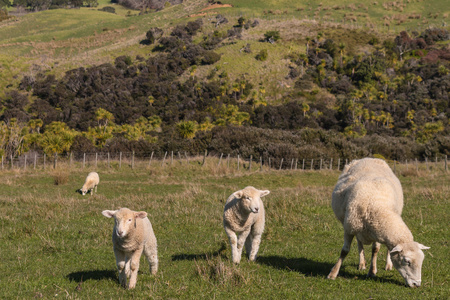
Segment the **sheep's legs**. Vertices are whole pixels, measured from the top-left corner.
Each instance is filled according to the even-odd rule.
[[[246,239],[249,233],[249,231],[245,232],[242,232],[238,237],[235,232],[228,228],[224,228],[229,238],[230,243],[232,252],[232,261],[238,265],[241,259],[242,251]]]
[[[156,247],[151,247],[147,245],[144,248],[144,253],[149,263],[150,267],[150,272],[153,276],[154,275],[157,273],[158,267],[158,262],[157,251]]]
[[[126,287],[127,280],[126,267],[126,258],[125,254],[120,251],[116,250],[114,251],[116,259],[116,264],[118,269],[119,277],[119,283],[124,287]]]
[[[257,234],[257,235],[250,234],[246,241],[245,245],[247,254],[250,261],[255,261],[259,248],[261,240],[261,234]]]
[[[337,277],[338,273],[343,261],[349,252],[352,241],[354,236],[346,233],[344,233],[344,244],[342,248],[340,256],[337,262],[332,269],[327,277],[329,279],[334,279]]]
[[[143,251],[143,247],[139,249],[138,249],[134,252],[130,258],[130,269],[131,273],[128,288],[130,289],[135,288],[137,280],[137,276],[139,267],[140,259],[141,256]]]
[[[380,249],[381,245],[380,243],[376,242],[375,241],[372,245],[372,254],[371,263],[368,275],[368,277],[375,277],[377,272],[377,255]]]
[[[359,254],[359,265],[358,270],[365,270],[366,268],[366,264],[364,252],[363,244],[357,237],[357,242]]]
[[[393,264],[391,260],[390,253],[389,249],[387,249],[387,253],[386,262],[385,270],[392,270],[393,266]]]

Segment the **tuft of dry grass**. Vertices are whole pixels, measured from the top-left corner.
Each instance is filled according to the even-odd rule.
[[[69,179],[69,174],[66,170],[58,169],[59,170],[55,170],[52,175],[54,180],[54,184],[57,185],[64,185],[68,183]]]
[[[214,285],[229,285],[238,286],[244,284],[246,284],[249,280],[248,276],[244,275],[242,271],[235,265],[229,262],[224,262],[220,256],[217,256],[212,258],[206,256],[206,260],[203,262],[195,261],[196,273],[202,280],[212,283]]]

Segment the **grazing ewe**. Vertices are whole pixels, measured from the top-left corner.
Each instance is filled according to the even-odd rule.
[[[139,267],[140,259],[143,251],[150,265],[150,271],[152,275],[156,274],[158,268],[157,247],[157,242],[150,222],[147,217],[147,213],[143,211],[138,212],[132,211],[127,208],[122,208],[116,211],[106,210],[101,213],[108,218],[114,217],[115,221],[112,237],[114,253],[116,258],[116,262],[119,274],[119,281],[122,286],[127,288],[127,278],[130,278],[128,288],[131,289],[135,287],[137,279],[137,275]]]
[[[259,190],[249,186],[241,190],[237,191],[230,195],[226,202],[223,217],[223,222],[226,234],[228,235],[232,251],[232,262],[239,264],[244,243],[249,260],[253,262],[256,258],[265,224],[265,215],[263,203],[260,198],[267,195],[271,192],[268,190]]]
[[[98,173],[94,172],[90,172],[86,178],[85,182],[81,189],[79,190],[82,195],[86,195],[90,190],[91,195],[93,195],[93,191],[97,192],[97,186],[99,183],[99,177]]]
[[[372,244],[372,259],[368,275],[373,278],[377,273],[376,261],[378,252],[380,248],[380,243],[387,246],[393,265],[399,272],[409,287],[421,286],[421,269],[424,258],[423,249],[430,248],[413,241],[413,236],[401,217],[401,213],[403,205],[403,194],[400,182],[383,160],[367,158],[359,160],[355,160],[345,167],[337,182],[332,195],[332,207],[337,218],[344,226],[344,244],[339,259],[328,275],[328,279],[336,279],[342,262],[348,253],[354,236],[356,236],[361,256],[363,244]],[[360,268],[364,261],[363,257],[360,261]]]

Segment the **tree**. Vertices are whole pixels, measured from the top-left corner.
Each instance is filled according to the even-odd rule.
[[[181,121],[176,124],[177,131],[182,138],[189,139],[193,139],[195,136],[198,129],[198,123],[194,121]]]
[[[45,131],[40,137],[38,141],[39,146],[43,149],[43,151],[49,155],[56,153],[60,154],[64,152],[68,152],[73,143],[75,138],[79,134],[76,130],[71,129],[64,123],[55,121],[45,127]]]

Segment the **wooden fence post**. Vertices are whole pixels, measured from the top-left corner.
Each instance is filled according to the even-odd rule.
[[[95,169],[97,169],[98,165],[98,154],[96,151],[95,156]]]
[[[240,164],[239,155],[237,155],[237,170],[239,171]]]
[[[110,168],[110,154],[108,151],[107,156],[107,160],[108,168]]]
[[[298,166],[298,159],[296,159],[295,162],[295,170],[297,170]]]
[[[25,153],[24,162],[24,170],[26,170],[27,164],[27,156]]]
[[[132,163],[131,168],[134,169],[134,165],[135,155],[135,151],[132,151]]]
[[[13,156],[11,153],[10,157],[11,161],[11,169],[13,169]]]
[[[271,159],[269,156],[268,161],[269,171],[271,168]]]
[[[165,160],[168,152],[166,151],[162,162],[161,166],[164,167]]]
[[[302,170],[306,169],[305,168],[305,159],[303,159],[302,164]]]
[[[173,165],[173,151],[171,151],[171,165]]]
[[[2,154],[1,163],[1,167],[3,171],[4,168],[4,158]]]
[[[333,157],[332,159],[331,157],[330,162],[330,170],[332,170]]]
[[[119,169],[121,169],[122,156],[122,152],[120,152],[119,155]]]
[[[178,150],[178,158],[180,162],[180,164],[182,164],[182,160],[180,152]]]
[[[202,166],[204,166],[206,161],[207,151],[206,149],[205,151],[204,158],[203,159]]]
[[[252,158],[252,154],[250,157],[249,164],[249,171],[251,171]]]
[[[85,168],[86,154],[87,153],[83,153],[83,168]],[[44,162],[45,160],[45,154],[44,156]]]
[[[416,171],[420,170],[419,169],[418,166],[418,162],[416,157],[415,161],[416,167]]]
[[[69,165],[71,168],[73,161],[73,152],[70,152],[69,161]]]
[[[218,164],[218,166],[220,166],[223,155],[223,153],[221,153]]]
[[[394,160],[394,175],[396,172],[396,160]]]
[[[311,159],[311,164],[310,169],[313,170],[313,167],[314,161],[315,160]]]
[[[323,160],[321,157],[320,162],[320,166],[319,170],[322,170],[322,166]]]
[[[260,171],[262,171],[263,167],[263,163],[262,156],[260,156]]]
[[[154,151],[152,151],[151,156],[149,160],[148,168],[149,166],[150,168],[152,160],[154,153]]]
[[[293,167],[294,159],[291,160],[291,165],[290,169],[293,170]]]
[[[428,172],[428,159],[429,158],[425,157],[426,169]]]
[[[279,170],[283,169],[282,168],[282,166],[284,159],[285,158],[282,158],[280,163]]]
[[[228,154],[227,157],[227,168],[231,167],[230,166],[230,154]]]
[[[44,152],[43,159],[43,168],[45,171],[46,163],[46,155]]]
[[[340,169],[340,157],[338,160],[337,170],[339,171]]]
[[[448,171],[447,157],[447,155],[445,155],[445,171]]]
[[[35,152],[34,163],[34,169],[36,169],[36,165],[37,155]]]

